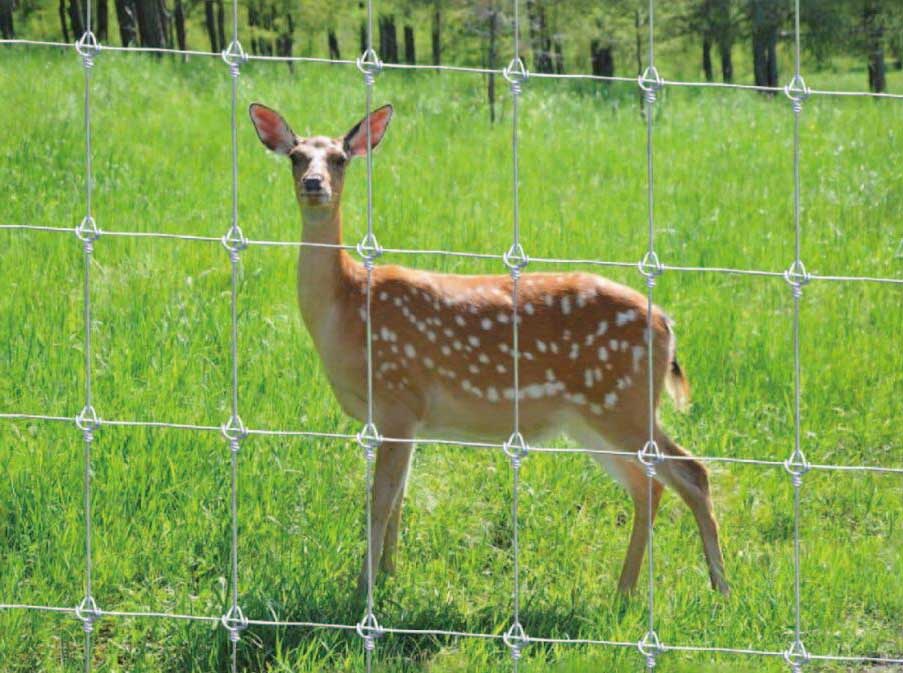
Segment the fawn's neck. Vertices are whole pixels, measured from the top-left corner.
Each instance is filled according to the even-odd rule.
[[[335,208],[302,208],[302,242],[310,245],[302,245],[299,250],[297,277],[298,304],[304,320],[316,340],[319,335],[322,318],[347,300],[356,285],[361,265],[353,259],[345,250],[338,247],[342,242],[341,212],[337,203]]]

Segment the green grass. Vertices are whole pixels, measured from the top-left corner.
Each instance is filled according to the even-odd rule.
[[[101,417],[220,425],[229,416],[229,261],[219,244],[105,237],[97,241],[92,269],[94,402]],[[95,597],[104,609],[223,614],[229,602],[229,452],[219,434],[139,428],[102,428],[94,444]],[[666,263],[784,270],[793,256],[791,117],[788,101],[744,93],[671,90],[656,108],[656,216],[658,252]],[[229,79],[222,63],[155,61],[130,55],[103,55],[93,72],[95,216],[102,229],[222,235],[230,223]],[[346,442],[255,437],[245,441],[240,458],[240,603],[250,617],[354,623],[353,578],[364,550],[364,465],[360,449]],[[375,101],[395,103],[396,119],[375,160],[375,228],[383,246],[501,252],[511,239],[510,109],[505,102],[502,123],[490,128],[473,76],[386,73],[378,79]],[[523,101],[521,152],[523,242],[532,255],[637,261],[645,247],[645,130],[631,89],[529,82]],[[670,272],[656,286],[656,300],[677,319],[681,358],[694,387],[694,407],[685,417],[664,408],[664,422],[681,443],[698,454],[784,459],[793,448],[791,294],[783,280]],[[423,445],[416,456],[404,517],[398,574],[377,587],[377,614],[384,625],[501,633],[511,619],[510,470],[501,453]],[[733,594],[728,600],[709,590],[693,518],[674,495],[666,496],[656,530],[656,630],[664,642],[784,650],[793,638],[792,488],[783,470],[715,464],[712,480]],[[628,537],[629,498],[584,456],[533,454],[524,462],[521,519],[523,622],[529,635],[637,640],[645,630],[646,599],[617,600],[613,591]],[[802,494],[803,629],[807,648],[821,654],[903,654],[903,500],[899,476],[817,472],[806,476]],[[822,282],[806,287],[802,307],[803,444],[810,461],[903,466],[899,424],[903,394],[903,314],[898,286]],[[803,256],[811,272],[902,277],[903,195],[901,108],[895,101],[814,99],[802,116]],[[80,433],[63,423],[0,422],[0,601],[74,606],[83,594],[82,447]],[[73,235],[0,231],[0,409],[73,416],[83,405],[82,252]],[[6,50],[0,68],[0,222],[73,227],[84,214],[82,79],[74,55]],[[356,432],[332,396],[295,307],[295,250],[253,247],[244,252],[239,305],[241,415],[250,427]],[[251,64],[241,70],[240,105],[259,100],[282,110],[298,132],[344,133],[363,113],[363,87],[354,69]],[[221,628],[173,621],[106,619],[96,625],[95,671],[225,671],[229,645]],[[288,168],[262,148],[242,111],[239,128],[240,224],[250,238],[293,240],[300,234]],[[358,637],[329,631],[252,628],[238,650],[247,671],[361,671]],[[5,671],[81,671],[81,626],[69,616],[16,611],[0,613],[0,660]],[[480,641],[391,636],[379,641],[377,671],[510,671],[505,648]],[[642,670],[637,651],[571,645],[528,648],[523,670],[557,672]],[[660,671],[784,671],[783,661],[671,653],[659,658]],[[346,190],[346,243],[364,232],[364,166],[352,167]],[[502,272],[497,262],[427,256],[399,259],[423,269]],[[638,273],[620,270],[611,277],[640,288]],[[812,665],[811,671],[862,671],[866,668]]]

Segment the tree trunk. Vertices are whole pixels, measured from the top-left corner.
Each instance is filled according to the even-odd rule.
[[[772,0],[756,0],[751,4],[752,44],[755,85],[773,87],[778,86],[778,73],[776,48],[780,23],[780,4]]]
[[[131,0],[115,0],[115,9],[119,26],[120,41],[122,46],[130,46],[136,42],[135,12],[131,4]]]
[[[59,0],[58,10],[61,26],[64,42],[69,42],[70,40],[66,15],[66,9],[65,0]]]
[[[174,19],[178,49],[183,51],[187,50],[187,44],[185,28],[185,17],[184,8],[182,0],[175,0]]]
[[[338,39],[334,29],[330,28],[328,31],[328,44],[329,58],[337,60],[341,59],[341,56]]]
[[[216,4],[216,20],[218,42],[220,46],[219,52],[225,49],[227,45],[225,38],[224,19],[224,5],[223,0],[215,0]]]
[[[706,81],[708,82],[712,82],[714,78],[711,54],[712,41],[709,35],[704,35],[702,43],[702,65]]]
[[[878,93],[886,91],[886,70],[883,45],[884,29],[879,7],[873,2],[869,1],[864,4],[863,17],[867,48],[868,62],[868,79],[870,91]]]
[[[553,72],[551,41],[548,35],[545,7],[540,0],[527,0],[526,5],[528,15],[529,31],[534,70],[541,73],[549,73]]]
[[[173,48],[174,44],[173,34],[172,17],[166,6],[165,0],[158,0],[158,8],[164,40],[164,44],[166,48]]]
[[[436,0],[432,17],[431,34],[432,59],[433,65],[441,65],[441,9],[440,2]]]
[[[642,59],[641,18],[639,8],[635,12],[635,50],[637,70],[637,75],[642,74],[643,70]]]
[[[557,74],[563,74],[565,65],[564,63],[563,46],[562,38],[560,34],[556,34],[552,41],[552,48],[554,63],[554,69]]]
[[[218,42],[215,21],[213,0],[204,0],[205,20],[205,26],[208,36],[210,44],[210,50],[213,52],[220,52],[222,49]]]
[[[601,40],[597,39],[592,39],[590,45],[590,54],[591,58],[592,74],[596,76],[609,77],[614,76],[614,68],[613,51],[611,46],[602,46]]]
[[[79,0],[69,0],[68,13],[74,39],[80,38],[85,32],[83,11]]]
[[[381,58],[390,63],[399,63],[397,35],[395,20],[393,15],[379,17],[379,32],[380,54]]]
[[[490,71],[494,71],[497,66],[497,44],[498,22],[498,11],[494,6],[489,9],[488,21],[489,25],[489,37],[487,66]],[[494,72],[490,72],[488,76],[487,85],[487,94],[489,106],[490,123],[493,124],[496,118],[495,111],[496,85]]]
[[[285,57],[291,57],[293,52],[294,32],[294,21],[291,13],[286,13],[285,27],[281,30],[277,39],[277,55]],[[290,72],[294,72],[294,63],[288,60],[287,64]]]
[[[136,3],[138,28],[140,44],[145,47],[152,47],[156,48],[164,46],[164,32],[163,19],[161,15],[161,6],[158,0],[137,0]]]
[[[4,39],[13,39],[15,36],[13,16],[13,0],[0,0],[0,36]]]
[[[777,29],[776,28],[769,34],[767,51],[768,59],[768,82],[767,86],[771,87],[775,87],[779,86],[778,79],[778,68],[776,48],[778,39]]]
[[[410,25],[404,25],[404,40],[405,62],[409,64],[416,64],[415,36],[413,27]]]
[[[104,43],[108,41],[109,27],[108,4],[107,0],[97,0],[97,24],[96,36],[99,42]]]
[[[719,48],[721,64],[722,76],[724,82],[729,83],[733,82],[732,45],[726,40],[719,41]]]

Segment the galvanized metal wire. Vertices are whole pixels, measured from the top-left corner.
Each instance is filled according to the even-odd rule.
[[[527,643],[574,644],[637,648],[650,671],[661,653],[673,651],[784,658],[794,673],[811,660],[903,665],[903,657],[852,656],[808,653],[803,643],[800,555],[801,488],[804,474],[811,470],[903,474],[903,467],[808,463],[801,446],[801,405],[800,306],[803,286],[815,281],[867,282],[902,285],[903,278],[808,273],[802,261],[800,155],[800,117],[805,100],[814,95],[903,99],[903,94],[810,90],[801,76],[799,0],[794,3],[794,76],[786,88],[678,81],[663,79],[655,68],[654,0],[648,2],[648,66],[639,79],[572,74],[529,73],[520,56],[519,0],[513,0],[513,58],[505,69],[382,63],[373,48],[373,0],[367,2],[366,51],[356,60],[246,55],[239,41],[237,0],[232,1],[232,41],[222,54],[202,51],[99,45],[92,32],[91,2],[86,3],[86,33],[74,44],[29,40],[0,40],[0,44],[75,48],[82,61],[84,76],[85,166],[85,216],[75,228],[25,224],[0,224],[0,230],[75,234],[83,246],[84,406],[75,417],[23,412],[1,412],[0,420],[73,423],[83,433],[83,497],[85,541],[85,592],[77,608],[17,603],[0,604],[0,610],[21,610],[73,615],[81,621],[85,634],[84,671],[91,673],[93,624],[100,618],[148,618],[220,623],[230,635],[232,672],[237,672],[237,646],[243,630],[249,627],[332,629],[356,632],[363,640],[366,671],[371,672],[376,638],[387,634],[500,640],[509,648],[515,673]],[[519,396],[514,396],[513,431],[503,444],[441,438],[382,438],[375,424],[372,361],[371,291],[374,262],[381,254],[454,256],[504,262],[512,277],[512,343],[514,387],[519,390],[519,335],[518,294],[520,272],[528,263],[638,268],[647,284],[647,355],[649,440],[637,452],[571,447],[533,447],[521,435]],[[513,240],[505,254],[466,251],[381,248],[374,235],[372,141],[370,123],[366,123],[367,235],[357,246],[286,241],[246,239],[239,225],[237,107],[240,65],[252,60],[357,66],[364,76],[366,120],[372,114],[372,95],[376,76],[384,70],[427,70],[502,75],[509,81],[512,99]],[[503,634],[440,629],[414,629],[380,626],[375,616],[371,538],[373,463],[382,442],[405,444],[419,443],[505,451],[512,465],[512,622]],[[794,437],[791,455],[784,461],[740,456],[671,456],[662,453],[655,440],[652,331],[653,288],[663,272],[728,274],[783,279],[791,286],[793,301],[794,389]],[[658,463],[689,460],[777,468],[789,471],[793,488],[794,640],[784,652],[741,647],[662,643],[655,632],[655,584],[653,506],[653,483]],[[224,425],[150,420],[102,419],[94,409],[92,384],[91,265],[95,242],[99,237],[154,238],[196,242],[220,242],[228,249],[231,267],[231,416]],[[230,607],[224,616],[196,615],[152,610],[125,611],[101,609],[92,594],[93,565],[91,524],[92,446],[97,429],[129,427],[222,433],[230,447],[231,493]],[[232,202],[231,226],[222,238],[187,233],[104,231],[92,217],[93,172],[91,142],[91,71],[98,55],[105,51],[158,53],[222,57],[231,75]],[[654,104],[661,88],[672,87],[711,87],[787,94],[793,109],[793,192],[794,260],[787,271],[661,264],[655,251],[654,188]],[[647,630],[637,642],[598,639],[528,636],[521,623],[520,568],[518,512],[521,464],[529,452],[554,454],[581,453],[635,457],[646,467],[648,520],[648,601]],[[364,449],[367,521],[367,605],[364,617],[356,625],[321,622],[247,618],[240,609],[238,575],[238,458],[242,442],[252,436],[348,442],[353,439]],[[248,247],[315,247],[358,251],[366,268],[367,424],[356,434],[297,429],[246,428],[239,415],[238,307],[241,252]],[[590,259],[528,258],[520,239],[519,102],[523,87],[530,77],[549,79],[584,79],[638,84],[644,100],[646,131],[648,245],[641,262]]]

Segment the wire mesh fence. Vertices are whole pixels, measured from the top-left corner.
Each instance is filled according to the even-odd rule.
[[[784,88],[722,83],[673,81],[662,78],[655,65],[654,0],[649,0],[648,66],[638,78],[569,74],[529,73],[521,57],[519,0],[513,2],[514,52],[510,64],[502,70],[462,66],[383,63],[373,48],[373,0],[367,1],[366,50],[357,60],[248,55],[239,41],[237,0],[232,1],[232,40],[223,52],[99,45],[92,31],[91,2],[85,3],[87,32],[74,44],[31,40],[0,40],[0,44],[75,49],[81,60],[84,74],[85,216],[75,228],[28,224],[0,224],[0,229],[75,234],[83,249],[84,407],[73,417],[13,411],[0,413],[0,419],[73,423],[83,435],[84,594],[76,607],[2,603],[0,610],[23,610],[74,615],[82,624],[84,635],[84,671],[91,672],[94,623],[101,618],[164,619],[220,624],[229,636],[232,672],[238,671],[238,643],[248,626],[341,630],[358,634],[363,644],[366,670],[372,671],[378,637],[387,634],[488,639],[502,642],[510,650],[512,669],[517,672],[524,648],[531,643],[596,645],[637,650],[648,671],[656,666],[658,656],[669,651],[780,658],[796,673],[809,661],[903,665],[903,652],[898,656],[844,656],[809,652],[803,641],[800,556],[800,501],[805,474],[811,470],[903,474],[903,466],[810,463],[803,451],[801,436],[801,403],[800,310],[804,286],[817,281],[858,282],[903,285],[903,278],[810,274],[801,258],[800,119],[806,99],[812,96],[858,96],[903,100],[903,95],[809,89],[801,75],[799,0],[794,5],[794,75]],[[782,650],[663,643],[656,632],[654,526],[648,517],[647,630],[632,641],[579,638],[553,638],[527,633],[521,623],[518,499],[521,465],[530,453],[579,453],[617,456],[638,460],[645,470],[650,511],[657,466],[664,461],[694,460],[771,467],[788,474],[793,493],[794,628],[792,641]],[[521,432],[520,394],[513,395],[512,433],[506,442],[499,443],[431,437],[403,438],[381,436],[374,415],[371,301],[372,274],[377,259],[384,255],[456,256],[502,262],[512,277],[512,371],[514,391],[520,391],[518,293],[522,269],[537,264],[634,268],[645,278],[649,440],[635,451],[531,446]],[[251,60],[328,64],[357,67],[363,77],[366,116],[371,115],[373,88],[382,71],[420,69],[503,76],[509,82],[512,107],[512,179],[513,221],[511,246],[503,253],[381,247],[374,232],[372,140],[368,123],[366,161],[367,168],[366,235],[356,246],[291,241],[247,239],[239,224],[237,102],[241,65]],[[793,297],[794,437],[792,454],[784,461],[732,456],[689,456],[664,454],[655,442],[654,428],[652,310],[656,280],[664,272],[731,274],[780,280],[787,284]],[[411,629],[380,625],[376,615],[371,541],[373,464],[382,442],[445,445],[504,452],[511,464],[512,608],[510,625],[504,633],[483,633],[437,628]],[[222,244],[228,253],[231,271],[231,415],[222,425],[200,425],[148,419],[104,419],[95,411],[92,386],[91,311],[91,264],[96,241],[103,237],[156,238]],[[146,427],[221,434],[229,447],[231,527],[229,609],[221,616],[165,612],[104,610],[93,595],[91,487],[92,483],[92,447],[96,432],[103,427]],[[183,233],[107,231],[92,217],[91,76],[96,57],[104,51],[161,53],[223,58],[231,79],[231,224],[222,238]],[[786,94],[793,114],[793,191],[794,257],[787,271],[662,264],[655,250],[654,105],[664,87],[706,87]],[[357,624],[259,619],[246,616],[241,608],[239,576],[238,475],[242,441],[253,435],[279,437],[296,436],[358,444],[364,452],[367,524],[367,596],[365,614]],[[367,383],[367,419],[357,434],[324,432],[302,428],[249,428],[239,414],[238,283],[242,252],[250,246],[339,248],[359,254],[367,273],[365,309]],[[529,257],[521,239],[519,216],[519,100],[529,78],[618,81],[638,86],[642,94],[646,129],[647,189],[647,247],[641,261]]]

